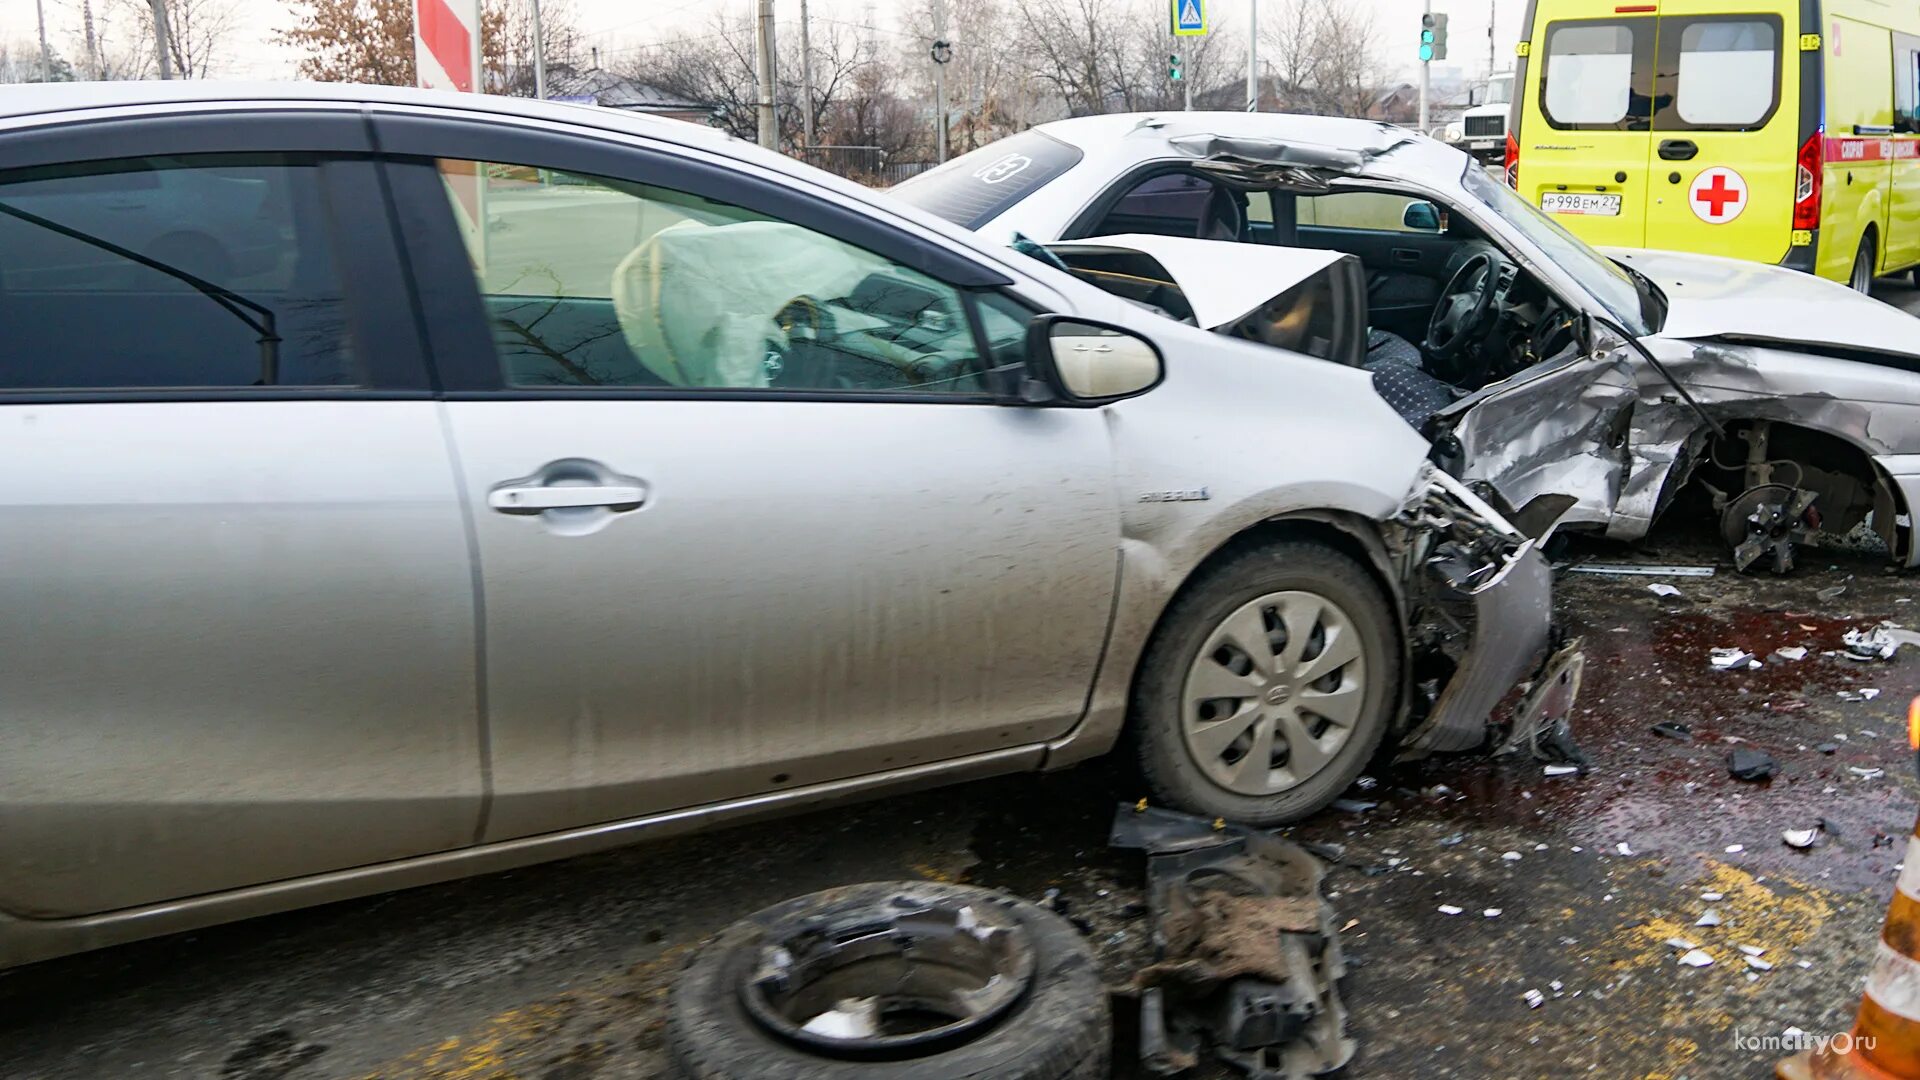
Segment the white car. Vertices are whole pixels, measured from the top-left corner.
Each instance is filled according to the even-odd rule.
[[[1590,248],[1454,148],[1395,127],[1366,121],[1257,113],[1099,115],[1048,124],[973,152],[890,190],[891,196],[975,229],[997,243],[1077,241],[1123,233],[1206,239],[1255,248],[1309,248],[1343,257],[1348,268],[1300,295],[1323,295],[1338,306],[1345,336],[1365,335],[1361,353],[1295,349],[1373,369],[1403,415],[1433,441],[1436,460],[1494,495],[1529,532],[1549,521],[1637,540],[1691,480],[1705,493],[1738,566],[1790,570],[1797,544],[1868,523],[1900,566],[1920,562],[1910,517],[1920,488],[1920,322],[1838,285],[1785,269],[1701,255]],[[1236,262],[1221,257],[1176,282],[1187,296],[1242,287]],[[1270,294],[1301,283],[1275,279]]]

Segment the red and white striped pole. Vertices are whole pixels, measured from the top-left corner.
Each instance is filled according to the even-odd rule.
[[[480,0],[413,0],[417,82],[421,88],[465,92],[484,92]],[[485,183],[476,163],[442,159],[438,166],[463,218],[461,224],[469,243],[469,251],[477,266],[485,266]]]
[[[417,83],[422,88],[467,92],[484,91],[481,79],[480,0],[414,0]]]

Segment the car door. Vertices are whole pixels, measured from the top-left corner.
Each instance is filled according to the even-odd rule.
[[[0,910],[54,918],[129,908],[458,847],[473,842],[481,803],[472,579],[453,467],[425,375],[375,167],[358,114],[310,114],[261,126],[207,117],[61,125],[7,135],[0,152],[0,518],[0,686]],[[148,215],[118,210],[159,193],[225,193],[227,209],[174,214],[170,232],[154,235]]]
[[[1628,470],[1628,424],[1638,392],[1635,373],[1624,346],[1590,352],[1571,347],[1486,387],[1436,414],[1433,432],[1436,444],[1459,461],[1461,479],[1490,483],[1519,515],[1524,527],[1544,526],[1555,519],[1567,524],[1609,522]],[[1571,504],[1554,510],[1544,522],[1525,512],[1529,505],[1544,497],[1572,498]]]
[[[1895,104],[1893,122],[1894,132],[1888,143],[1891,152],[1885,269],[1891,271],[1920,263],[1920,37],[1896,32],[1892,36],[1892,76]]]
[[[1656,101],[1654,53],[1657,21],[1655,15],[1615,15],[1602,18],[1553,20],[1536,29],[1531,53],[1539,62],[1527,64],[1524,110],[1528,121],[1519,128],[1521,194],[1589,244],[1640,247],[1653,240],[1647,229],[1649,202],[1666,197],[1665,169],[1657,185],[1649,176],[1650,128]],[[1619,12],[1647,10],[1638,5],[1622,5]]]
[[[1118,524],[1105,423],[1096,411],[1007,407],[998,365],[1017,361],[1027,310],[989,288],[996,275],[861,214],[727,164],[598,141],[393,117],[381,120],[383,144],[420,158],[394,169],[419,267],[435,267],[434,350],[448,381],[449,416],[471,505],[485,596],[486,680],[494,794],[487,836],[503,839],[1014,750],[1065,733],[1081,715],[1105,634],[1118,560]],[[477,199],[450,188],[443,178],[484,177]],[[459,225],[470,205],[484,205],[484,227]],[[996,327],[982,347],[975,308]]]
[[[1385,191],[1345,190],[1313,195],[1275,192],[1274,199],[1293,199],[1298,246],[1343,252],[1357,256],[1368,273],[1368,316],[1375,327],[1392,331],[1412,341],[1424,341],[1430,318],[1461,241],[1444,234],[1442,211],[1421,197]]]
[[[1778,262],[1787,254],[1792,231],[1798,122],[1799,63],[1785,64],[1789,30],[1779,13],[1723,14],[1716,0],[1668,0],[1657,24],[1655,104],[1647,169],[1654,195],[1647,207],[1646,246]]]

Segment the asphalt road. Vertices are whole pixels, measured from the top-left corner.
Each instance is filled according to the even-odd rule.
[[[1911,582],[1868,553],[1812,556],[1792,578],[1673,578],[1681,597],[1657,598],[1644,578],[1564,574],[1557,602],[1592,658],[1575,724],[1592,771],[1551,779],[1531,760],[1455,758],[1377,772],[1368,813],[1323,815],[1292,834],[1344,847],[1327,880],[1353,968],[1344,987],[1360,1052],[1346,1077],[1764,1077],[1772,1056],[1741,1043],[1794,1025],[1817,1034],[1846,1029],[1920,794],[1904,744],[1903,703],[1920,689],[1920,654],[1868,665],[1829,655],[1846,627],[1887,619],[1920,626]],[[1123,769],[1095,766],[1052,776],[1008,778],[249,922],[0,972],[0,1077],[69,1080],[115,1077],[260,1080],[513,1078],[563,1080],[661,1075],[662,1001],[673,972],[701,939],[740,915],[793,894],[861,880],[913,878],[971,881],[1036,898],[1052,887],[1090,924],[1110,982],[1123,983],[1142,956],[1145,927],[1127,914],[1143,883],[1139,861],[1103,845],[1113,806],[1142,794]],[[1638,550],[1590,543],[1576,557],[1713,564],[1717,548],[1681,522]],[[1724,756],[1742,742],[1771,752],[1782,772],[1763,785],[1731,780]],[[1760,671],[1712,672],[1706,651],[1734,644],[1768,657]],[[1668,937],[1701,943],[1717,962],[1700,970],[1678,966]],[[1780,832],[1826,820],[1828,829],[1811,852],[1786,848]],[[1920,314],[1920,291],[1889,281],[1884,298]],[[1690,724],[1691,742],[1653,735],[1656,720]],[[1759,945],[1772,971],[1749,970],[1736,948]],[[1774,648],[1809,646],[1803,661],[1771,659]],[[1723,925],[1693,926],[1712,907]]]

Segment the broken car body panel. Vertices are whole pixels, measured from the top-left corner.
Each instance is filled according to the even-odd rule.
[[[1464,478],[1492,486],[1521,519],[1532,502],[1555,494],[1574,499],[1558,522],[1638,540],[1690,478],[1708,484],[1725,534],[1743,567],[1766,551],[1790,566],[1792,540],[1820,530],[1842,533],[1868,517],[1899,564],[1920,564],[1920,545],[1911,538],[1912,509],[1920,495],[1920,339],[1910,316],[1831,283],[1774,267],[1706,256],[1635,250],[1596,252],[1484,174],[1465,154],[1400,129],[1366,121],[1269,114],[1181,113],[1078,118],[1035,129],[1078,150],[1079,161],[973,227],[996,239],[1016,230],[1045,242],[1096,228],[1113,199],[1144,179],[1183,168],[1243,192],[1274,190],[1302,194],[1381,189],[1431,200],[1498,246],[1505,259],[1537,281],[1580,321],[1573,346],[1479,388],[1435,416],[1436,457]],[[1616,265],[1640,274],[1659,291],[1653,300],[1633,298],[1638,289]],[[1806,519],[1784,520],[1806,491],[1815,495]],[[1619,336],[1629,333],[1668,371],[1664,374]],[[1243,237],[1214,242],[1232,247],[1262,246]],[[1226,284],[1217,270],[1201,280]],[[1715,447],[1717,427],[1730,445]]]

